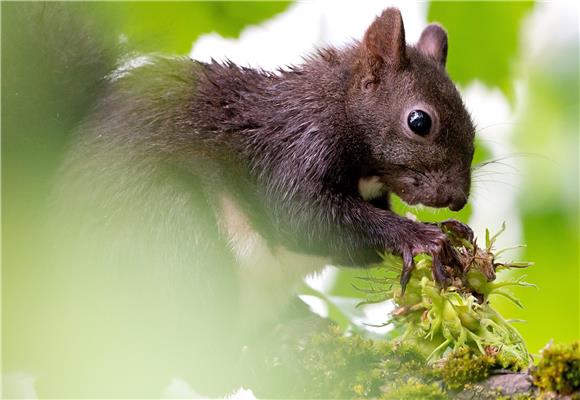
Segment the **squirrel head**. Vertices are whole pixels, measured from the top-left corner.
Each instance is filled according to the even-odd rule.
[[[349,89],[347,112],[353,128],[367,140],[372,155],[365,172],[367,176],[379,176],[381,183],[409,204],[422,204],[435,207],[448,207],[452,210],[459,210],[466,204],[470,188],[471,163],[474,151],[474,126],[458,91],[445,70],[447,54],[447,34],[441,26],[433,23],[425,28],[417,44],[413,46],[407,46],[402,18],[398,9],[388,8],[370,25],[357,49],[354,78]]]

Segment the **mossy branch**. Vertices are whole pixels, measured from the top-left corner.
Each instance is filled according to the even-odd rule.
[[[464,399],[580,399],[580,341],[566,346],[549,346],[543,353],[536,367],[520,370],[520,365],[514,363],[514,359],[499,352],[483,354],[465,347],[434,363],[428,363],[423,353],[416,345],[368,339],[358,335],[345,336],[338,326],[331,326],[328,331],[314,336],[298,347],[298,365],[293,366],[295,372],[302,376],[301,385],[291,385],[286,393],[277,392],[276,396],[302,398],[379,399],[431,400]]]

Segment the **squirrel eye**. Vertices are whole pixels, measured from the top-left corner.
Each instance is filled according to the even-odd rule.
[[[423,137],[429,133],[432,123],[430,116],[424,111],[420,110],[414,110],[409,113],[407,122],[410,129],[416,134]]]

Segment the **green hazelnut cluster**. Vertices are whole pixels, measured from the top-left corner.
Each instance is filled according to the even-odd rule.
[[[473,350],[483,354],[499,354],[525,367],[529,362],[529,355],[522,338],[514,327],[493,309],[489,301],[490,297],[495,295],[502,296],[520,306],[519,301],[506,289],[511,286],[532,286],[519,277],[496,281],[496,272],[513,268],[521,268],[531,265],[523,262],[509,263],[498,262],[495,258],[505,250],[494,251],[494,244],[498,236],[505,228],[505,223],[499,233],[491,237],[486,231],[486,248],[480,248],[475,239],[471,242],[457,237],[451,232],[446,232],[463,265],[463,270],[454,274],[449,270],[451,278],[447,287],[441,287],[434,279],[432,274],[431,257],[424,255],[417,256],[415,260],[416,266],[404,292],[398,281],[402,268],[402,261],[397,257],[385,255],[383,264],[371,274],[363,279],[367,284],[364,289],[368,296],[367,304],[392,299],[395,305],[390,323],[394,323],[401,334],[397,340],[414,343],[426,353],[428,361],[434,362],[464,348]]]

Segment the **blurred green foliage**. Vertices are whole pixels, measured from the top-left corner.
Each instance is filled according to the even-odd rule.
[[[245,26],[255,24],[285,10],[290,2],[286,1],[243,2],[225,1],[200,1],[198,2],[99,2],[96,6],[115,18],[120,29],[138,50],[183,54],[187,54],[191,49],[193,41],[202,33],[215,32],[225,37],[236,37]]]
[[[535,266],[526,271],[528,281],[538,284],[538,290],[522,290],[517,293],[526,309],[515,309],[501,302],[501,310],[505,315],[527,321],[517,327],[527,340],[530,351],[538,352],[550,338],[557,342],[568,342],[580,338],[580,266],[579,251],[580,247],[579,204],[579,103],[579,51],[578,42],[571,44],[555,44],[551,51],[536,59],[522,59],[519,66],[520,76],[526,80],[528,85],[525,107],[515,127],[514,146],[525,155],[521,160],[523,180],[517,203],[523,224],[523,240],[527,245],[522,258],[536,262]]]

